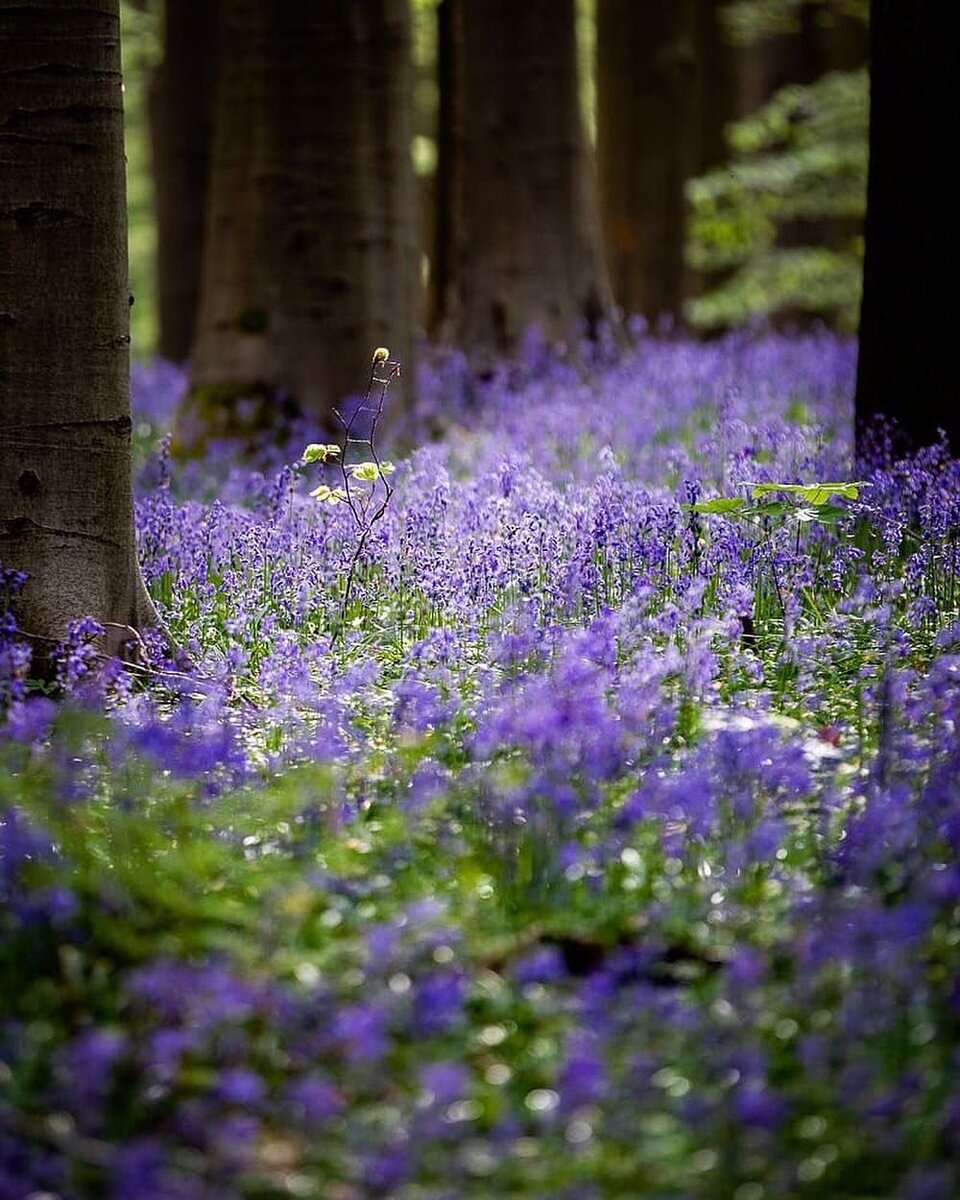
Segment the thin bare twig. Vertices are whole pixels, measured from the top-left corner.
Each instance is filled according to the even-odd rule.
[[[377,429],[383,414],[387,391],[392,381],[401,375],[400,360],[390,360],[386,349],[379,349],[374,353],[369,380],[363,399],[347,419],[336,409],[332,410],[343,427],[343,445],[338,459],[345,501],[359,531],[359,536],[351,554],[340,604],[340,619],[331,639],[334,645],[342,634],[358,566],[372,529],[385,513],[394,492],[388,478],[376,444]],[[354,476],[351,470],[359,464],[348,460],[350,446],[365,446],[376,469],[376,475],[369,493],[351,487]],[[371,415],[369,435],[365,437],[355,436],[358,419],[363,412]],[[383,484],[382,501],[371,511],[379,484]],[[376,405],[371,405],[370,400],[375,387],[379,388]]]

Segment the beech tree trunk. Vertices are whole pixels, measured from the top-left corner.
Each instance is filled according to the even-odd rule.
[[[613,318],[612,298],[603,255],[593,166],[587,147],[580,110],[573,0],[460,0],[463,47],[459,102],[462,121],[461,229],[453,336],[462,346],[509,355],[532,326],[554,344],[594,333],[599,321]]]
[[[277,414],[276,392],[288,393],[302,412],[329,426],[333,405],[366,383],[372,352],[381,343],[406,358],[416,311],[417,235],[410,147],[410,21],[407,0],[284,0],[233,0],[221,6],[221,37],[214,139],[197,333],[192,355],[192,387],[180,423],[180,443],[189,445],[209,433],[237,431],[238,398],[263,397],[253,421],[268,428]]]
[[[460,241],[462,212],[462,119],[459,81],[462,70],[463,43],[459,0],[440,0],[436,10],[437,32],[437,74],[438,104],[436,133],[437,161],[433,192],[434,213],[427,326],[431,333],[442,340],[448,336],[456,305],[457,267],[461,251]]]
[[[727,162],[729,152],[726,137],[727,126],[742,115],[739,93],[739,57],[723,25],[721,16],[728,0],[696,0],[696,55],[697,71],[698,147],[694,169],[697,175]]]
[[[684,183],[697,172],[700,156],[700,108],[698,102],[698,17],[696,0],[597,0],[597,95],[598,177],[607,254],[617,303],[629,314],[640,313],[652,324],[680,319],[688,281],[684,261],[685,221]]]
[[[152,156],[156,198],[157,248],[158,353],[175,362],[185,362],[192,348],[198,305],[205,210],[211,151],[219,0],[166,0],[164,13],[163,58],[152,79],[149,99]]]
[[[804,0],[797,10],[797,28],[793,32],[771,35],[740,49],[740,106],[744,113],[753,112],[769,100],[780,88],[792,84],[810,84],[826,72],[852,70],[863,66],[867,58],[867,26],[863,19],[810,0]]]
[[[131,424],[128,384],[129,328],[119,0],[34,0],[29,4],[0,1],[0,365],[0,561],[30,576],[15,609],[20,627],[42,654],[63,634],[66,622],[86,615],[136,629],[155,622],[155,615],[140,578],[135,549],[131,472]],[[112,626],[104,640],[110,653],[129,638],[129,632]]]
[[[878,413],[895,420],[907,441],[916,447],[935,441],[941,428],[946,432],[953,454],[960,454],[960,409],[954,352],[956,316],[952,302],[960,256],[960,225],[957,220],[954,176],[960,144],[960,107],[956,104],[957,11],[939,0],[914,0],[909,5],[890,0],[874,0],[871,9],[871,99],[865,256],[856,401],[858,443],[862,450],[864,430]]]

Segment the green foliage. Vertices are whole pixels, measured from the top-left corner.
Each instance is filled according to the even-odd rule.
[[[728,280],[705,295],[689,301],[686,315],[693,326],[706,329],[743,325],[757,318],[767,318],[786,311],[812,313],[830,318],[837,327],[845,332],[853,332],[857,327],[862,267],[860,253],[844,254],[826,249],[809,247],[794,249],[772,249],[758,254],[736,270]]]
[[[712,290],[688,303],[687,318],[697,328],[719,328],[781,313],[805,313],[823,317],[847,332],[857,327],[862,261],[861,225],[866,206],[868,83],[866,70],[829,73],[810,85],[791,85],[780,90],[759,111],[731,125],[727,133],[732,159],[723,167],[688,182],[687,194],[691,210],[687,253],[691,267],[718,278]],[[727,10],[735,38],[747,41],[793,28],[800,0],[751,0]],[[832,223],[828,244],[824,246],[824,224]]]
[[[815,3],[819,10],[818,19],[826,25],[838,16],[845,16],[867,21],[870,0],[732,0],[723,11],[723,21],[731,40],[742,45],[748,45],[770,36],[794,33],[799,30],[801,10],[805,4]]]
[[[389,474],[395,470],[393,464],[387,462],[381,463],[370,461],[366,461],[361,463],[351,464],[347,469],[351,478],[361,482],[375,482],[384,474]]]
[[[324,463],[339,456],[341,452],[340,446],[336,444],[327,444],[311,443],[305,449],[301,458],[301,463],[306,465],[319,462]]]
[[[683,506],[689,511],[700,514],[742,518],[791,518],[800,524],[815,522],[831,525],[850,511],[830,501],[834,497],[855,501],[865,483],[858,482],[827,482],[805,485],[774,482],[747,484],[751,497],[720,497]],[[786,495],[786,500],[772,499],[779,495]]]
[[[831,495],[838,495],[845,499],[856,500],[861,487],[867,486],[865,482],[857,482],[817,483],[808,485],[779,483],[763,483],[749,484],[753,498],[760,498],[777,493],[785,493],[809,504],[819,504],[825,502]]]

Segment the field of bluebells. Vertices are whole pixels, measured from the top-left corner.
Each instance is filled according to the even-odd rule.
[[[225,442],[201,462],[172,460],[163,439],[183,381],[172,367],[137,369],[138,523],[144,575],[183,658],[168,662],[157,640],[147,678],[98,661],[89,621],[60,649],[56,700],[27,685],[28,662],[5,617],[0,666],[0,1200],[224,1200],[289,1196],[309,1200],[953,1200],[960,1192],[960,467],[938,447],[899,462],[879,434],[872,460],[854,465],[849,428],[856,348],[824,334],[799,338],[732,336],[705,346],[641,339],[627,356],[574,371],[530,348],[522,364],[476,381],[454,355],[423,368],[407,429],[387,412],[395,494],[365,537],[350,508],[309,494],[337,482],[337,467],[298,462],[311,430],[251,461]],[[0,602],[21,582],[5,571]],[[406,378],[386,398],[399,409]]]

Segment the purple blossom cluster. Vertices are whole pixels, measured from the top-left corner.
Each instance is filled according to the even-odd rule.
[[[531,345],[524,361],[478,382],[452,354],[423,367],[409,429],[395,428],[395,495],[368,539],[346,605],[343,588],[356,543],[348,510],[309,497],[318,477],[275,457],[242,466],[226,444],[185,470],[162,448],[143,468],[136,512],[145,579],[193,670],[157,655],[147,686],[99,662],[95,624],[77,624],[56,654],[58,705],[36,692],[9,613],[0,636],[0,1199],[163,1200],[298,1196],[337,1200],[520,1197],[764,1200],[791,1196],[949,1200],[960,1192],[960,597],[960,465],[939,446],[899,461],[886,448],[854,470],[849,432],[855,348],[826,334],[795,339],[736,335],[707,345],[640,339],[631,355],[575,371]],[[751,495],[753,485],[856,480],[856,495],[824,504],[774,493],[766,507],[709,504]],[[172,410],[178,379],[159,370],[135,382],[147,423]],[[0,594],[12,600],[23,579],[5,572]]]

